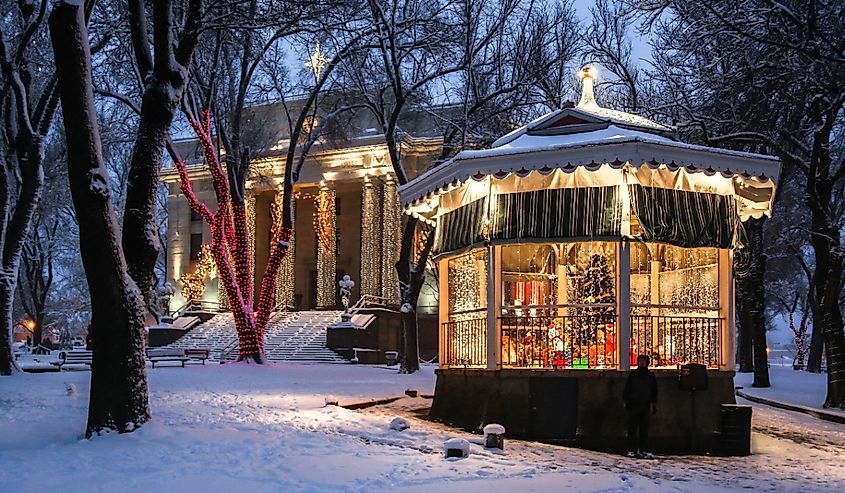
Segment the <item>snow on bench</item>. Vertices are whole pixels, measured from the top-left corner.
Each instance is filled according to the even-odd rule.
[[[183,368],[187,361],[196,360],[202,361],[203,366],[210,355],[210,350],[201,348],[173,348],[164,347],[160,348],[147,348],[147,357],[152,364],[154,369],[157,362],[170,361],[180,362]]]
[[[209,358],[210,353],[209,349],[195,348],[188,348],[184,350],[184,355],[192,360],[200,360],[204,366],[206,360]]]
[[[59,361],[50,362],[51,364],[58,367],[59,371],[61,371],[64,365],[86,365],[90,366],[92,363],[93,352],[86,350],[84,351],[64,351],[59,354]]]
[[[185,362],[190,360],[191,358],[187,356],[184,349],[176,348],[147,348],[147,357],[154,369],[157,362],[172,361],[180,362],[182,367],[184,368]]]

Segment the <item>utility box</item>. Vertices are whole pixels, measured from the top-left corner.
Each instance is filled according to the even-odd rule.
[[[680,368],[679,375],[679,389],[682,390],[695,391],[706,390],[708,386],[708,380],[707,369],[705,365],[694,363],[682,365]]]

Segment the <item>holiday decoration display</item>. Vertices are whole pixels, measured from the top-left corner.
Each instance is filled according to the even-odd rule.
[[[190,123],[204,152],[205,160],[211,176],[217,202],[216,210],[212,212],[207,205],[199,200],[193,191],[185,162],[178,161],[174,163],[180,178],[180,188],[192,210],[202,218],[211,228],[212,240],[209,247],[233,314],[239,343],[239,360],[251,359],[259,363],[263,362],[264,331],[275,303],[276,279],[282,262],[288,251],[290,238],[293,232],[291,228],[283,228],[272,246],[256,304],[252,291],[252,275],[250,271],[251,247],[247,205],[237,203],[232,199],[226,174],[218,158],[211,130],[210,111],[205,109],[199,121],[191,119]]]
[[[319,41],[317,41],[314,51],[309,55],[309,59],[304,65],[313,73],[315,80],[319,80],[323,70],[330,61],[321,51],[321,45]]]
[[[349,308],[350,299],[355,283],[349,275],[344,275],[342,279],[338,282],[339,290],[339,294],[341,298],[342,304],[347,312]]]

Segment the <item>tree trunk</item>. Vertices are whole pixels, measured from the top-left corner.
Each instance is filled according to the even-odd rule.
[[[754,387],[770,387],[766,333],[765,302],[765,287],[764,280],[766,265],[766,256],[763,241],[763,227],[765,219],[751,219],[745,223],[748,242],[745,253],[748,259],[747,272],[740,278],[738,292],[741,299],[739,315],[742,330],[749,332],[752,339],[753,355]]]
[[[146,89],[143,96],[140,119],[129,170],[123,221],[122,246],[126,256],[129,272],[142,294],[146,297],[151,291],[153,270],[161,248],[158,235],[157,202],[159,175],[165,144],[181,93],[181,89],[173,88],[169,82],[154,79]]]
[[[0,303],[0,323],[4,324],[3,330],[0,333],[0,375],[5,376],[11,375],[17,367],[14,361],[12,345],[13,341],[13,331],[14,324],[12,318],[13,303],[15,287],[13,280],[17,277],[4,274],[0,274]]]
[[[434,234],[428,235],[424,246],[416,263],[413,258],[415,233],[418,221],[415,217],[408,216],[404,229],[399,259],[396,264],[400,290],[400,306],[403,340],[403,354],[399,373],[414,373],[420,369],[419,362],[418,324],[416,307],[421,290],[425,280],[425,268],[434,240]]]
[[[51,39],[54,52],[67,144],[68,176],[79,229],[81,258],[88,283],[91,301],[91,334],[94,353],[91,371],[91,384],[86,437],[110,428],[119,432],[131,432],[150,418],[144,352],[143,300],[137,286],[129,276],[119,237],[119,230],[111,197],[108,171],[104,165],[93,95],[90,50],[82,7],[59,2],[54,7],[49,20]]]
[[[807,362],[806,371],[813,373],[821,373],[821,368],[822,356],[824,349],[824,338],[820,328],[814,321],[811,339]],[[817,318],[814,315],[814,320]]]
[[[832,216],[821,204],[831,204],[832,184],[830,179],[817,179],[814,193],[809,193],[811,205],[812,226],[811,243],[813,247],[816,261],[813,279],[815,296],[818,308],[814,322],[813,336],[818,331],[823,338],[827,367],[828,379],[827,396],[823,407],[845,408],[845,334],[843,334],[843,321],[838,297],[842,281],[843,256],[840,243],[840,231],[832,221]]]
[[[738,285],[739,296],[737,298],[737,313],[739,314],[740,322],[738,325],[739,332],[738,336],[739,340],[738,351],[739,373],[749,373],[754,370],[753,347],[753,332],[743,320],[743,315],[744,311],[742,303],[744,293]],[[743,283],[740,281],[740,285]]]

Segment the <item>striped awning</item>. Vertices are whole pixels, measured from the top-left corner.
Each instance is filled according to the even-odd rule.
[[[550,241],[617,240],[626,237],[690,248],[697,247],[731,248],[735,241],[737,228],[740,223],[733,197],[711,193],[692,192],[654,187],[637,185],[548,189],[492,195],[478,199],[439,216],[435,251],[439,254],[450,253],[488,242],[495,243]],[[622,231],[626,213],[635,216],[640,229],[632,235]]]

